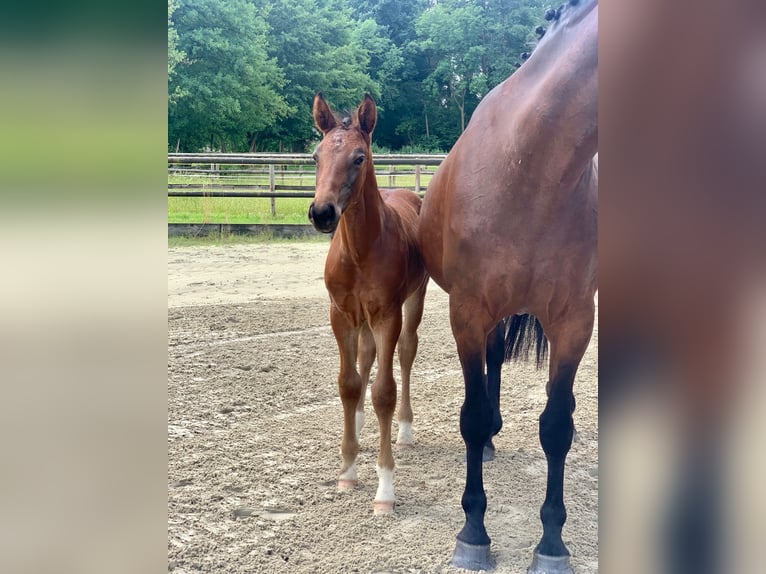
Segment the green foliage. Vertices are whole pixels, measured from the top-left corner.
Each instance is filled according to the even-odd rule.
[[[281,117],[285,116],[289,109],[282,94],[285,81],[282,73],[274,60],[268,57],[266,46],[270,29],[264,18],[248,0],[181,0],[172,17],[179,36],[178,47],[186,53],[186,59],[177,65],[169,86],[172,90],[178,87],[182,94],[169,110],[169,143],[180,141],[182,150],[199,149],[206,145],[210,148],[223,150],[240,149],[247,145],[247,133],[254,134],[266,129]]]
[[[185,59],[185,53],[178,49],[178,34],[174,26],[171,18],[177,7],[177,0],[168,0],[168,74],[169,78],[173,76],[176,65]]]
[[[311,108],[314,96],[318,90],[337,108],[351,110],[357,106],[365,92],[379,94],[380,88],[367,72],[371,57],[363,36],[361,38],[344,0],[258,0],[263,6],[271,31],[268,40],[268,50],[284,74],[286,84],[283,94],[289,107],[288,113],[270,126],[261,136],[266,141],[258,149],[303,151],[315,136]]]
[[[464,130],[466,121],[466,103],[473,99],[479,100],[486,92],[488,87],[485,73],[481,65],[486,55],[486,47],[477,42],[481,37],[484,27],[482,8],[476,3],[465,3],[458,1],[437,4],[422,14],[416,24],[420,47],[426,55],[432,70],[425,81],[428,92],[444,106],[453,103],[459,112],[461,132]]]
[[[310,112],[314,94],[320,90],[336,110],[352,113],[366,91],[372,94],[378,103],[379,118],[374,137],[377,144],[392,150],[407,148],[434,151],[449,151],[483,96],[515,71],[522,52],[530,52],[536,40],[534,29],[545,21],[543,0],[168,0],[169,148],[195,152],[204,148],[232,151],[307,151],[318,138]]]
[[[168,77],[169,83],[174,76],[176,66],[184,60],[186,55],[183,51],[178,48],[178,34],[172,20],[172,16],[178,5],[177,0],[168,0]],[[174,105],[177,100],[183,95],[179,86],[169,89],[169,106]]]

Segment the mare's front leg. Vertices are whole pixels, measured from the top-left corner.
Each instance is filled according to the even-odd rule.
[[[494,321],[480,311],[482,305],[471,305],[467,300],[460,300],[453,294],[450,298],[450,315],[452,330],[457,346],[465,383],[465,398],[460,415],[460,430],[466,446],[466,481],[461,503],[466,517],[465,525],[458,535],[452,562],[453,566],[472,570],[491,569],[490,550],[490,539],[486,531],[484,523],[487,501],[483,485],[482,467],[484,448],[493,431],[493,410],[484,373],[487,335]]]
[[[355,422],[357,406],[361,395],[361,378],[356,369],[356,364],[359,329],[346,314],[342,313],[335,305],[331,303],[331,325],[340,351],[340,371],[338,381],[339,392],[343,407],[344,419],[343,435],[341,445],[342,463],[338,483],[338,489],[345,489],[354,488],[357,484],[357,476],[355,463],[359,449]]]
[[[534,552],[534,560],[527,574],[572,574],[568,551],[562,539],[562,529],[567,517],[563,496],[563,489],[565,461],[573,439],[574,429],[572,414],[574,406],[573,383],[577,369],[590,340],[594,322],[594,307],[587,304],[579,310],[571,313],[548,327],[547,331],[551,345],[551,360],[549,369],[548,396],[546,406],[539,419],[539,436],[548,464],[546,495],[540,513],[543,529],[543,535]]]
[[[401,309],[396,308],[387,313],[371,325],[377,349],[378,361],[378,372],[372,387],[372,400],[379,423],[380,433],[380,447],[377,468],[379,483],[374,502],[374,514],[389,514],[393,512],[395,501],[393,481],[394,475],[394,462],[391,443],[391,426],[396,403],[397,390],[393,374],[393,357],[402,324]]]

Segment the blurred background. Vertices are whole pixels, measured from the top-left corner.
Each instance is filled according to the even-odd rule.
[[[766,479],[764,361],[764,252],[766,108],[766,22],[763,2],[673,2],[612,0],[603,3],[600,22],[599,149],[601,172],[599,195],[599,251],[600,562],[604,572],[751,572],[763,570],[760,544],[766,497],[759,486]]]
[[[0,476],[0,569],[4,572],[147,572],[166,567],[166,414],[166,245],[164,184],[166,177],[166,17],[164,5],[151,2],[124,3],[74,2],[9,3],[0,16],[0,235],[0,351],[2,403],[0,446],[3,461]]]

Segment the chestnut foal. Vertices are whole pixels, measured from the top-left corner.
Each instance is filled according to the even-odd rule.
[[[340,353],[339,390],[344,412],[344,426],[341,446],[342,462],[338,485],[340,489],[353,488],[357,484],[356,461],[359,448],[358,436],[364,421],[364,400],[371,367],[377,353],[378,370],[371,394],[380,429],[380,446],[377,467],[379,484],[374,503],[374,514],[392,513],[395,501],[393,482],[394,462],[391,445],[391,427],[397,391],[393,373],[393,359],[397,341],[402,381],[402,393],[399,411],[398,445],[409,446],[413,444],[410,396],[410,375],[418,344],[417,328],[421,320],[428,277],[416,243],[420,198],[409,190],[379,191],[372,162],[371,137],[377,118],[377,107],[371,96],[365,95],[354,119],[337,119],[320,93],[314,99],[313,118],[324,137],[313,154],[316,164],[316,193],[308,215],[315,228],[324,233],[334,233],[325,265],[325,282],[330,298],[330,320]]]

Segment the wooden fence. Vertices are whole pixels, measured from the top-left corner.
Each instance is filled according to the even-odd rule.
[[[168,154],[168,175],[188,180],[183,182],[168,183],[168,197],[263,197],[271,199],[273,215],[276,198],[309,198],[314,196],[315,182],[314,163],[310,154]],[[379,154],[374,157],[378,182],[381,188],[407,188],[422,196],[425,190],[424,179],[431,176],[446,155]],[[402,176],[414,176],[414,185],[400,185],[396,180]]]
[[[282,198],[310,198],[314,196],[315,186],[314,162],[310,154],[172,154],[168,155],[168,197],[269,198],[271,215],[276,216],[276,200]],[[379,188],[406,188],[423,197],[428,181],[446,155],[378,154],[373,156]],[[200,223],[168,223],[168,236],[269,233],[278,236],[290,236],[312,234],[311,226],[295,224],[228,224]]]

